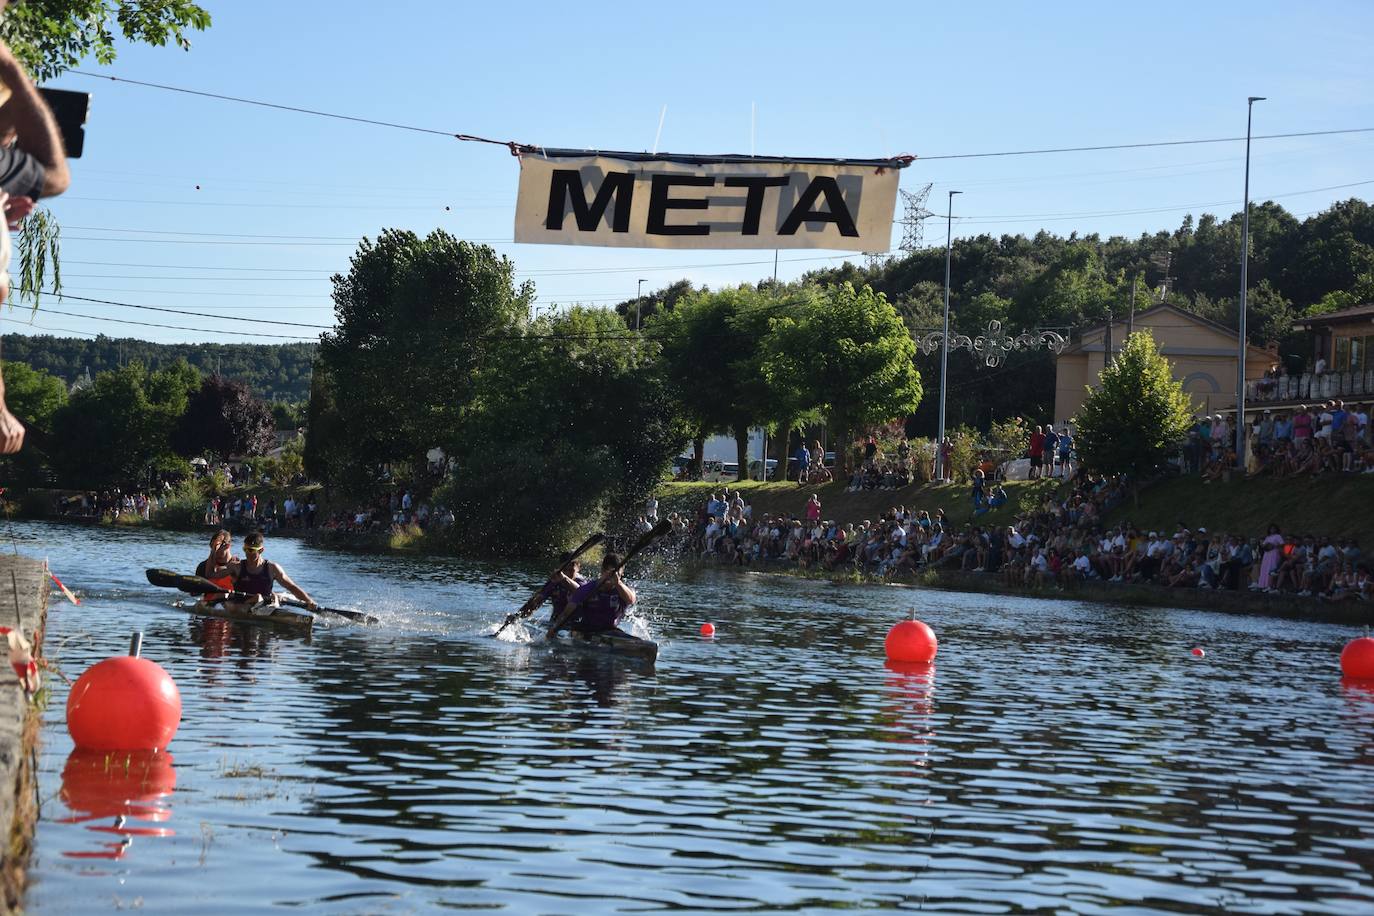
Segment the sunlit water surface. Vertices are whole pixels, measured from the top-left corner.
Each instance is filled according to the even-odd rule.
[[[143,576],[151,565],[191,570],[204,553],[200,537],[20,523],[10,528],[22,551],[44,557],[85,603],[52,603],[46,651],[71,678],[145,632],[144,652],[175,677],[185,709],[170,757],[117,759],[115,772],[74,752],[64,726],[66,686],[55,683],[38,758],[42,807],[28,903],[31,912],[257,912],[272,906],[340,914],[490,909],[521,913],[807,911],[842,908],[943,912],[1374,912],[1374,692],[1341,682],[1335,659],[1353,629],[1178,610],[1141,609],[720,574],[679,579],[662,562],[634,571],[641,598],[637,625],[663,643],[657,668],[486,636],[540,582],[538,569],[422,558],[342,555],[277,539],[268,552],[321,601],[376,613],[381,626],[320,625],[310,638],[187,616]],[[914,609],[940,634],[940,656],[931,670],[890,671],[881,650],[887,629]],[[714,641],[697,635],[704,620],[718,627]]]

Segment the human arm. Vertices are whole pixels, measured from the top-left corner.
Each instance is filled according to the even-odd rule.
[[[278,564],[270,563],[270,569],[273,580],[281,585],[299,599],[305,603],[308,609],[314,610],[317,606],[307,593],[297,585],[291,579]]]
[[[24,190],[30,197],[46,197],[61,194],[70,186],[70,175],[59,129],[46,103],[8,46],[0,41],[0,79],[11,92],[10,98],[0,109],[0,137],[12,133],[18,137],[18,148],[41,165],[44,173],[40,184]]]
[[[635,592],[621,577],[620,571],[617,569],[607,581],[607,584],[611,586],[610,590],[614,592],[620,599],[626,608],[632,606],[636,603],[637,597]]]
[[[9,410],[5,403],[3,376],[0,374],[0,454],[10,454],[17,453],[22,447],[25,434],[24,426],[20,422]]]

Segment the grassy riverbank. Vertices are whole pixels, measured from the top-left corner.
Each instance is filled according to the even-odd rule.
[[[753,516],[778,515],[803,518],[807,501],[814,492],[820,498],[823,518],[844,524],[878,520],[889,509],[900,506],[917,511],[924,510],[934,514],[937,509],[944,509],[947,519],[960,528],[975,518],[968,485],[938,484],[914,485],[896,490],[877,490],[848,493],[842,483],[800,487],[795,482],[771,482],[745,481],[728,485],[731,490],[740,489],[753,508]],[[1009,524],[1058,488],[1059,480],[1006,482],[1008,504],[977,517],[980,524]],[[659,492],[660,516],[676,510],[694,517],[699,504],[727,484],[672,482],[664,485]]]
[[[1272,521],[1286,532],[1359,538],[1368,551],[1374,547],[1374,475],[1340,475],[1317,478],[1236,480],[1209,484],[1192,477],[1162,481],[1143,489],[1137,506],[1128,502],[1107,517],[1108,524],[1126,521],[1143,528],[1173,530],[1177,524],[1260,537]],[[849,493],[838,483],[815,487],[798,487],[795,483],[746,481],[738,484],[755,513],[803,517],[806,501],[813,492],[821,499],[823,517],[843,524],[877,520],[888,509],[898,506],[932,512],[942,507],[951,523],[960,528],[974,519],[968,485],[922,484],[889,491],[878,490]],[[1008,524],[1060,487],[1059,480],[1007,482],[1008,505],[978,517],[979,524]],[[723,484],[674,482],[665,484],[659,492],[660,514],[681,510],[694,516],[698,505]]]

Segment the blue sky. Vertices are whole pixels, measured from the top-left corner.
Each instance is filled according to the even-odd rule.
[[[190,49],[124,47],[111,67],[81,67],[121,77],[544,146],[648,150],[667,105],[659,150],[686,153],[750,152],[804,156],[940,155],[1244,135],[1246,95],[1268,96],[1255,110],[1255,134],[1374,127],[1374,3],[1329,2],[1302,9],[1282,3],[1018,3],[877,5],[865,10],[830,3],[654,5],[486,4],[400,0],[386,4],[201,0],[215,18]],[[45,299],[44,309],[190,327],[177,331],[12,308],[4,312],[4,331],[96,334],[168,341],[271,341],[234,332],[310,338],[318,331],[264,323],[332,324],[328,276],[344,269],[357,239],[391,226],[489,241],[537,285],[541,304],[608,304],[683,277],[713,286],[757,280],[772,273],[772,252],[615,250],[510,244],[518,165],[504,148],[239,105],[67,74],[52,85],[94,92],[84,157],[73,162],[73,188],[51,206],[64,228],[62,254],[66,293],[220,316],[197,318],[70,300]],[[930,207],[943,215],[947,190],[956,189],[954,235],[1038,231],[1127,234],[1176,228],[1187,212],[1229,215],[1241,205],[1243,144],[915,162],[902,176],[906,191],[934,182]],[[1275,199],[1296,215],[1310,214],[1351,195],[1374,200],[1374,133],[1260,141],[1253,148],[1252,200]],[[783,251],[778,272],[784,280],[845,257],[838,252]],[[943,245],[945,222],[927,222],[926,243]],[[1357,182],[1370,185],[1294,194]]]

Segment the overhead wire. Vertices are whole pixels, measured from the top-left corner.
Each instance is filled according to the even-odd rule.
[[[538,150],[536,146],[492,139],[445,130],[398,123],[210,92],[71,69],[71,74],[212,99],[314,116],[508,147],[514,154]],[[916,156],[916,162],[927,161],[1039,155],[1064,153],[1172,147],[1246,141],[1246,136],[1223,137],[1076,146]],[[1263,140],[1370,133],[1374,133],[1374,127],[1348,128],[1252,135],[1249,140]]]
[[[112,300],[44,291],[41,295],[49,295],[61,300],[68,300],[168,313],[233,321],[240,319],[235,316],[224,316],[187,310],[158,307]],[[254,323],[328,330],[331,326],[279,320],[253,318]],[[216,333],[220,333],[219,329],[189,328],[185,330],[212,330]],[[32,293],[31,289],[24,287],[18,287],[19,292]],[[119,319],[98,317],[94,320],[122,321]],[[272,335],[250,334],[249,336],[278,336]],[[223,333],[246,333],[244,332],[224,331]],[[73,316],[77,317],[93,317],[91,316]]]
[[[130,325],[206,333],[207,329],[202,327],[188,327],[115,318],[104,316],[94,316],[54,309],[44,306],[33,306],[34,311],[79,318],[86,320],[100,321]],[[213,333],[240,336],[300,341],[309,341],[317,339],[310,337],[215,329]]]

